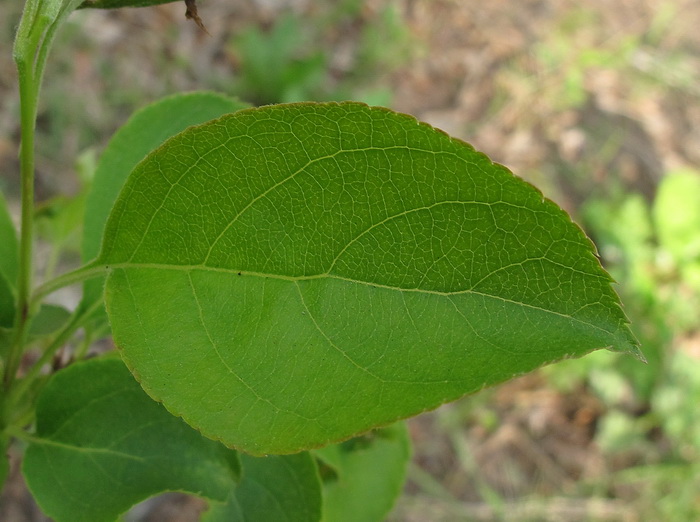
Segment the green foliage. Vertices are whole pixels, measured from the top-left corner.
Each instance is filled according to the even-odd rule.
[[[5,328],[10,328],[14,322],[15,310],[15,287],[17,279],[18,267],[18,245],[16,232],[9,213],[4,195],[0,192],[0,329]],[[0,353],[2,353],[2,345],[0,340]]]
[[[127,363],[150,394],[205,433],[251,453],[287,453],[325,444],[420,412],[560,358],[580,356],[600,347],[635,354],[636,346],[606,275],[591,251],[591,244],[565,214],[531,187],[468,146],[406,116],[353,103],[284,105],[243,111],[178,135],[141,163],[126,183],[108,222],[102,252],[92,266],[107,268],[106,302],[115,339]],[[171,358],[172,346],[187,346],[178,359]],[[258,427],[264,422],[270,424],[263,434]]]
[[[258,105],[273,103],[301,101],[314,98],[323,95],[319,88],[326,76],[327,58],[322,51],[314,51],[305,55],[305,50],[308,46],[308,37],[296,16],[288,15],[279,19],[267,34],[256,27],[247,28],[236,39],[232,47],[241,55],[241,76],[235,88],[240,95]]]
[[[231,494],[230,498],[223,504],[212,504],[210,509],[204,517],[202,522],[232,522],[252,520],[263,522],[287,521],[292,522],[311,522],[320,520],[322,499],[322,491],[315,460],[307,453],[303,452],[295,455],[271,456],[257,458],[241,454],[241,460],[243,467],[243,481]]]
[[[327,6],[319,6],[319,13],[313,23],[290,13],[278,18],[270,28],[252,27],[246,29],[233,39],[231,49],[240,63],[238,80],[233,83],[232,91],[257,105],[314,100],[344,100],[350,98],[372,104],[390,104],[391,92],[372,84],[372,78],[388,73],[408,57],[411,51],[406,28],[401,22],[394,7],[389,5],[381,10],[377,20],[365,20],[360,13],[361,4],[353,0],[345,3],[333,3]],[[328,33],[337,30],[338,25],[356,28],[355,44],[348,59],[354,66],[347,70],[334,66],[332,58],[325,50]]]
[[[40,81],[56,30],[81,0],[28,0],[15,45],[22,106],[22,206],[19,242],[3,198],[0,202],[0,350],[1,361],[0,450],[16,438],[26,442],[22,472],[40,507],[57,521],[112,521],[132,505],[161,491],[185,491],[210,499],[206,520],[312,521],[379,520],[386,516],[400,491],[411,450],[404,425],[391,423],[560,359],[578,357],[600,348],[640,356],[636,341],[592,245],[568,215],[537,190],[468,145],[406,115],[357,103],[298,103],[243,110],[244,104],[212,93],[194,93],[169,97],[135,114],[110,142],[95,168],[87,157],[79,196],[56,199],[34,211],[33,141]],[[320,53],[300,62],[294,51],[299,35],[291,21],[274,29],[270,48],[252,32],[243,36],[253,64],[249,88],[271,78],[269,95],[292,99],[308,93],[325,64]],[[99,311],[104,298],[119,354],[81,361],[95,332],[108,329]],[[49,293],[83,281],[83,300],[74,312],[42,302]],[[43,285],[32,284],[35,230],[53,245]],[[74,248],[82,223],[81,268],[53,277],[61,252]],[[81,7],[147,6],[165,0],[103,0],[83,3]],[[362,60],[387,63],[370,31]],[[86,335],[64,370],[57,352],[76,341],[81,327]],[[20,370],[26,350],[39,350],[39,359]],[[0,483],[8,473],[7,459],[1,458]],[[233,448],[268,457],[239,455]]]
[[[136,503],[156,493],[168,490],[186,491],[224,501],[238,480],[240,467],[236,453],[202,436],[148,397],[118,359],[108,358],[78,363],[56,374],[42,390],[36,409],[36,430],[25,453],[22,471],[33,494],[44,511],[57,521],[109,522]]]
[[[320,460],[327,471],[323,475],[324,500],[322,521],[330,522],[351,522],[363,520],[384,520],[401,490],[406,472],[406,464],[410,457],[410,441],[404,423],[397,423],[389,427],[372,432],[364,436],[338,444],[315,450],[313,452]]]
[[[130,172],[150,152],[155,149],[167,139],[193,125],[203,123],[224,114],[244,108],[247,104],[213,93],[197,92],[170,96],[150,105],[134,114],[115,134],[101,155],[94,178],[94,184],[87,197],[84,216],[84,229],[81,254],[84,262],[88,262],[95,258],[99,251],[105,224],[111,209]],[[84,286],[83,301],[80,306],[86,310],[95,302],[102,299],[103,280],[88,280]]]
[[[668,173],[663,179],[651,204],[638,194],[628,194],[615,198],[589,201],[584,210],[585,221],[596,238],[602,254],[621,288],[649,364],[630,366],[624,358],[607,357],[603,354],[553,367],[548,373],[553,382],[571,386],[584,381],[608,409],[599,422],[596,441],[612,462],[617,458],[634,459],[634,465],[611,475],[609,487],[625,487],[636,493],[635,505],[652,520],[695,520],[700,514],[696,493],[700,485],[700,422],[696,414],[700,390],[700,364],[696,350],[700,289],[694,276],[698,261],[698,252],[695,248],[699,228],[697,203],[700,199],[700,172],[686,170]]]

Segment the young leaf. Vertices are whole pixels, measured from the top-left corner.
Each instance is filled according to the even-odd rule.
[[[16,230],[12,221],[4,195],[0,191],[0,277],[4,277],[5,281],[11,288],[15,288],[18,272],[18,243]]]
[[[328,446],[312,452],[333,470],[334,474],[323,482],[324,496],[322,521],[327,522],[383,521],[401,492],[406,472],[406,465],[411,456],[410,441],[406,427],[403,423],[398,423],[386,428],[374,431],[369,434],[340,444]]]
[[[16,231],[3,193],[0,191],[0,328],[9,328],[13,326],[15,314],[15,288],[18,272],[18,243]],[[5,352],[0,342],[0,356]]]
[[[37,314],[32,320],[29,332],[29,336],[30,340],[37,338],[45,337],[55,332],[64,325],[71,318],[71,313],[66,309],[58,305],[44,304],[40,308]]]
[[[128,175],[143,158],[167,139],[190,126],[208,121],[216,117],[247,107],[243,102],[210,92],[195,92],[175,95],[158,101],[136,112],[116,133],[102,154],[86,204],[82,250],[82,257],[85,263],[95,258],[99,251],[105,224],[111,209]],[[87,308],[102,297],[103,279],[86,281],[84,288],[83,308]]]
[[[202,522],[233,522],[242,521],[269,522],[318,522],[321,518],[321,486],[316,465],[313,458],[306,452],[294,455],[259,457],[253,457],[241,454],[243,478],[239,486],[234,489],[226,504],[211,503],[210,509],[203,517]]]
[[[114,336],[126,362],[148,393],[207,435],[254,454],[293,452],[342,439],[426,410],[562,358],[580,356],[599,348],[639,354],[618,300],[590,242],[566,214],[541,193],[466,144],[408,116],[356,103],[305,103],[246,110],[185,131],[162,146],[135,169],[119,197],[107,225],[103,249],[96,264],[110,267],[105,296]]]
[[[13,326],[15,314],[15,297],[12,289],[4,276],[0,273],[0,327],[5,328],[10,328]]]
[[[186,491],[221,501],[225,500],[238,479],[241,468],[236,453],[215,442],[205,438],[146,396],[120,360],[108,358],[77,363],[54,375],[40,395],[37,408],[37,431],[26,452],[23,464],[23,473],[31,491],[44,512],[58,522],[113,522],[117,516],[139,501],[160,492],[171,490]]]

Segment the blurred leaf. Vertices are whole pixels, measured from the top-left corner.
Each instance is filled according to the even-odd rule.
[[[78,250],[84,212],[86,194],[82,193],[75,197],[60,196],[43,203],[37,207],[35,219],[37,230],[41,237],[61,248],[66,248]]]
[[[234,51],[240,55],[241,63],[241,77],[237,88],[243,97],[255,101],[257,105],[306,100],[315,97],[314,90],[322,84],[325,77],[327,62],[325,54],[321,52],[309,52],[306,48],[305,32],[298,17],[288,15],[280,18],[268,33],[257,27],[251,27],[241,33],[234,44]]]
[[[126,179],[135,166],[150,152],[170,137],[193,125],[203,123],[225,114],[247,107],[243,102],[214,93],[206,92],[193,92],[166,97],[134,113],[131,117],[113,136],[100,158],[85,208],[82,256],[84,262],[90,261],[98,254],[105,224],[114,203]],[[102,299],[104,279],[100,278],[86,281],[81,306],[84,310],[97,301]]]
[[[385,519],[402,490],[406,472],[406,467],[411,453],[408,432],[404,423],[398,423],[389,427],[377,430],[361,437],[313,451],[324,463],[334,470],[335,474],[323,482],[324,495],[323,510],[323,522],[381,521]]]
[[[318,522],[321,518],[321,485],[314,459],[308,453],[304,452],[295,455],[256,457],[240,454],[243,476],[242,481],[234,490],[227,502],[223,504],[210,503],[210,510],[202,517],[202,522],[235,522],[239,521],[270,522]]]
[[[9,445],[9,439],[6,437],[0,434],[0,492],[3,492],[5,483],[10,471],[10,467],[8,451]]]
[[[184,491],[223,501],[234,487],[240,472],[236,453],[213,441],[206,439],[148,397],[117,358],[105,358],[76,363],[54,375],[41,392],[36,411],[36,433],[26,451],[22,469],[29,488],[44,512],[58,522],[113,522],[117,516],[136,503],[163,491]]]
[[[659,187],[653,209],[653,215],[659,239],[662,247],[668,250],[674,257],[677,263],[681,265],[690,261],[700,259],[700,173],[694,171],[686,170],[672,173],[666,176]]]
[[[206,434],[254,454],[294,452],[340,440],[418,413],[562,358],[582,356],[597,348],[640,354],[618,301],[588,239],[563,211],[530,186],[468,145],[408,116],[355,103],[321,104],[306,103],[249,109],[186,131],[165,143],[134,170],[113,209],[97,265],[109,267],[105,296],[115,341],[129,366],[150,394]]]
[[[4,276],[0,273],[0,327],[10,328],[14,325],[15,309],[15,296],[10,286]]]
[[[0,191],[0,277],[4,278],[6,283],[10,288],[14,289],[17,280],[19,263],[18,254],[18,244],[17,233],[9,212],[7,204],[4,195]]]
[[[32,320],[29,332],[30,337],[39,338],[47,336],[55,332],[63,326],[67,322],[71,315],[69,311],[61,306],[49,304],[45,304],[40,307],[38,314]]]

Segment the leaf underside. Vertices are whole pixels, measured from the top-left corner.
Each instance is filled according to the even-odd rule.
[[[306,451],[293,455],[254,457],[242,454],[241,459],[243,471],[243,478],[239,486],[234,489],[226,503],[211,503],[210,509],[202,518],[202,522],[318,522],[321,518],[322,492],[315,460]]]
[[[525,182],[468,145],[406,115],[350,102],[339,104],[291,104],[245,110],[187,130],[167,142],[134,170],[118,199],[107,224],[103,247],[96,264],[109,266],[105,296],[114,336],[127,364],[149,394],[209,436],[254,454],[293,452],[327,444],[418,413],[554,361],[603,348],[638,354],[636,342],[592,245],[567,214]]]
[[[37,408],[37,433],[25,453],[22,470],[29,487],[42,509],[57,522],[111,522],[134,504],[157,493],[174,490],[185,491],[222,501],[226,499],[237,483],[240,473],[240,464],[236,453],[211,440],[205,438],[146,396],[120,360],[107,358],[103,360],[94,359],[72,365],[54,375],[42,391]]]
[[[407,464],[411,457],[409,433],[404,423],[397,423],[389,427],[371,432],[364,436],[339,444],[328,446],[313,452],[326,465],[334,472],[324,480],[323,522],[333,522],[377,521],[384,520],[401,492],[404,482]]]

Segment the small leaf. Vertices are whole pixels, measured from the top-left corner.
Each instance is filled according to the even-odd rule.
[[[381,521],[385,519],[402,490],[406,472],[406,466],[411,454],[410,441],[406,427],[402,422],[389,427],[374,431],[364,436],[312,452],[334,471],[334,475],[323,483],[324,496],[322,521],[329,522]]]
[[[225,504],[212,503],[209,511],[204,516],[201,522],[229,522],[244,521],[267,522],[316,522],[321,520],[321,485],[314,459],[307,453],[301,453],[294,455],[259,457],[252,457],[242,453],[241,460],[243,471],[243,479]]]
[[[38,338],[47,336],[55,332],[64,325],[71,318],[71,313],[66,309],[57,305],[45,304],[40,307],[38,314],[32,320],[29,332],[30,338]]]
[[[202,123],[227,113],[234,112],[248,106],[240,101],[210,92],[195,92],[171,96],[158,101],[136,112],[114,135],[101,156],[87,200],[84,222],[84,233],[82,247],[82,260],[87,262],[95,258],[99,251],[104,229],[110,210],[130,172],[150,152],[162,144],[165,140],[192,125]],[[103,278],[88,280],[84,286],[84,295],[81,307],[85,309],[102,298]]]
[[[113,522],[117,516],[136,503],[157,493],[172,490],[184,491],[224,501],[239,477],[239,464],[236,453],[215,442],[205,438],[146,396],[121,362],[114,357],[77,363],[54,375],[40,395],[37,408],[37,432],[26,452],[23,464],[23,473],[30,489],[44,512],[58,522]]]
[[[13,326],[15,314],[15,288],[17,281],[19,264],[18,257],[18,243],[16,230],[11,217],[4,194],[0,191],[0,328],[9,328]],[[0,355],[4,352],[0,345]]]
[[[3,275],[0,273],[0,327],[9,328],[13,327],[15,314],[15,298],[13,290]]]
[[[209,436],[254,454],[287,453],[328,444],[418,413],[563,358],[581,356],[597,348],[639,353],[617,298],[589,240],[562,210],[532,187],[469,146],[407,116],[355,103],[277,105],[242,111],[186,131],[164,144],[135,169],[120,195],[107,224],[102,252],[95,264],[110,267],[105,296],[116,345],[147,392]]]
[[[3,194],[0,191],[0,277],[4,277],[7,284],[14,289],[17,280],[19,264],[18,257],[18,244],[17,233],[8,209],[7,203]]]

